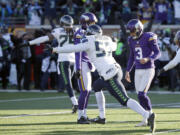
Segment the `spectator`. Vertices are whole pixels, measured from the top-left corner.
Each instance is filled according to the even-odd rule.
[[[42,16],[42,20],[41,24],[44,25],[45,18],[47,18],[49,21],[52,28],[55,28],[55,25],[53,21],[56,20],[56,23],[58,23],[58,18],[56,12],[56,10],[57,0],[46,0],[44,7],[44,12]]]
[[[139,7],[138,11],[137,15],[138,13],[138,17],[145,26],[151,19],[152,15],[153,14],[152,9],[149,5],[146,0],[144,0],[137,6]]]
[[[29,3],[28,3],[27,7],[28,17],[28,24],[31,25],[40,25],[41,23],[41,18],[42,12],[41,8],[38,4],[38,3],[34,1],[36,0],[33,0]]]
[[[131,7],[130,9],[129,4],[127,0],[124,0],[123,2],[122,13],[122,17],[125,23],[127,23],[131,18]]]
[[[155,18],[155,23],[158,24],[167,24],[168,23],[167,21],[168,17],[167,19],[168,13],[168,8],[171,8],[169,2],[168,2],[165,0],[156,0],[154,4]]]
[[[174,8],[174,12],[175,24],[180,24],[180,0],[174,0],[173,3]]]

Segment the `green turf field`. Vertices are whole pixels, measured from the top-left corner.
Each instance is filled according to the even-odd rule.
[[[65,135],[142,135],[149,134],[149,127],[134,127],[137,123],[141,121],[141,116],[134,112],[129,109],[123,108],[107,93],[105,94],[106,100],[106,112],[107,124],[103,125],[97,124],[84,125],[80,125],[76,124],[77,118],[77,114],[71,114],[71,103],[69,99],[66,94],[58,93],[34,93],[30,92],[22,93],[10,93],[0,92],[0,135]],[[157,124],[157,129],[155,134],[170,135],[180,135],[180,93],[175,94],[171,93],[163,94],[154,93],[149,95],[152,101],[154,111],[157,115],[156,126]],[[88,117],[92,118],[98,116],[98,112],[94,95],[92,92],[89,103]],[[136,94],[131,92],[130,97],[136,98]]]

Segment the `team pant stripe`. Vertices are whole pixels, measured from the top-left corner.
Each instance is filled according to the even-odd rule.
[[[68,83],[64,69],[64,64],[62,63],[60,63],[60,67],[63,78],[63,79],[65,83],[65,85],[68,84]]]
[[[84,83],[82,74],[80,77],[80,83],[82,87],[82,90],[85,91]]]
[[[114,91],[120,96],[121,100],[123,100],[123,102],[126,102],[128,99],[122,92],[118,87],[112,78],[111,80],[110,78],[110,84]]]

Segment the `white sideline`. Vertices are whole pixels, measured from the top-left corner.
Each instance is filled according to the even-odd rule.
[[[30,91],[24,90],[20,90],[22,91],[12,89],[8,89],[4,90],[5,89],[0,89],[0,92],[15,93],[57,93],[57,90],[46,90],[42,92],[43,91],[37,90],[28,90]],[[159,91],[152,90],[148,91],[148,93],[153,94],[174,94],[172,95],[176,94],[180,94],[180,91],[170,92],[172,91]],[[130,92],[132,91],[127,91],[127,93],[137,93],[134,91]],[[108,94],[108,91],[106,91],[108,90],[102,91],[106,93],[107,92]],[[92,92],[94,92],[93,89]]]
[[[38,98],[27,98],[19,99],[5,100],[0,100],[0,103],[10,102],[23,101],[30,101],[43,100],[57,99],[63,99],[69,97],[67,96],[58,96],[54,97],[50,97]]]
[[[69,111],[65,111],[63,112],[55,112],[47,113],[33,114],[23,114],[11,116],[0,117],[1,118],[7,119],[10,118],[16,118],[20,117],[33,116],[44,116],[48,115],[61,114],[68,114],[73,112]]]
[[[155,132],[154,134],[143,134],[146,135],[154,135],[167,133],[176,132],[180,132],[180,129],[176,129],[172,130],[163,131],[159,132]]]

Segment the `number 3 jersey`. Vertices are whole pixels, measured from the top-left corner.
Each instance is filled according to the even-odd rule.
[[[61,47],[65,46],[74,45],[73,37],[73,33],[67,33],[64,28],[55,28],[52,32],[51,34],[56,38],[58,42],[58,46]],[[75,54],[73,53],[59,53],[58,56],[58,62],[67,61],[73,62],[74,64],[75,60]]]
[[[130,53],[127,67],[127,71],[130,72],[134,64],[136,69],[144,69],[153,68],[155,67],[154,62],[156,59],[160,57],[160,52],[157,41],[157,35],[151,32],[146,32],[142,34],[139,39],[134,39],[131,37],[128,38],[128,42],[130,49]],[[144,64],[142,64],[140,63],[140,59],[142,59],[143,58],[148,58],[151,60]]]
[[[93,36],[87,36],[82,43],[79,44],[75,46],[60,47],[54,48],[53,51],[59,53],[64,52],[68,53],[69,52],[79,52],[86,51],[87,54],[91,62],[93,63],[99,74],[101,76],[106,80],[107,80],[113,77],[118,71],[120,66],[118,65],[112,55],[112,51],[115,51],[117,47],[117,43],[112,41],[112,40],[110,37],[106,36],[97,36],[91,35]]]

